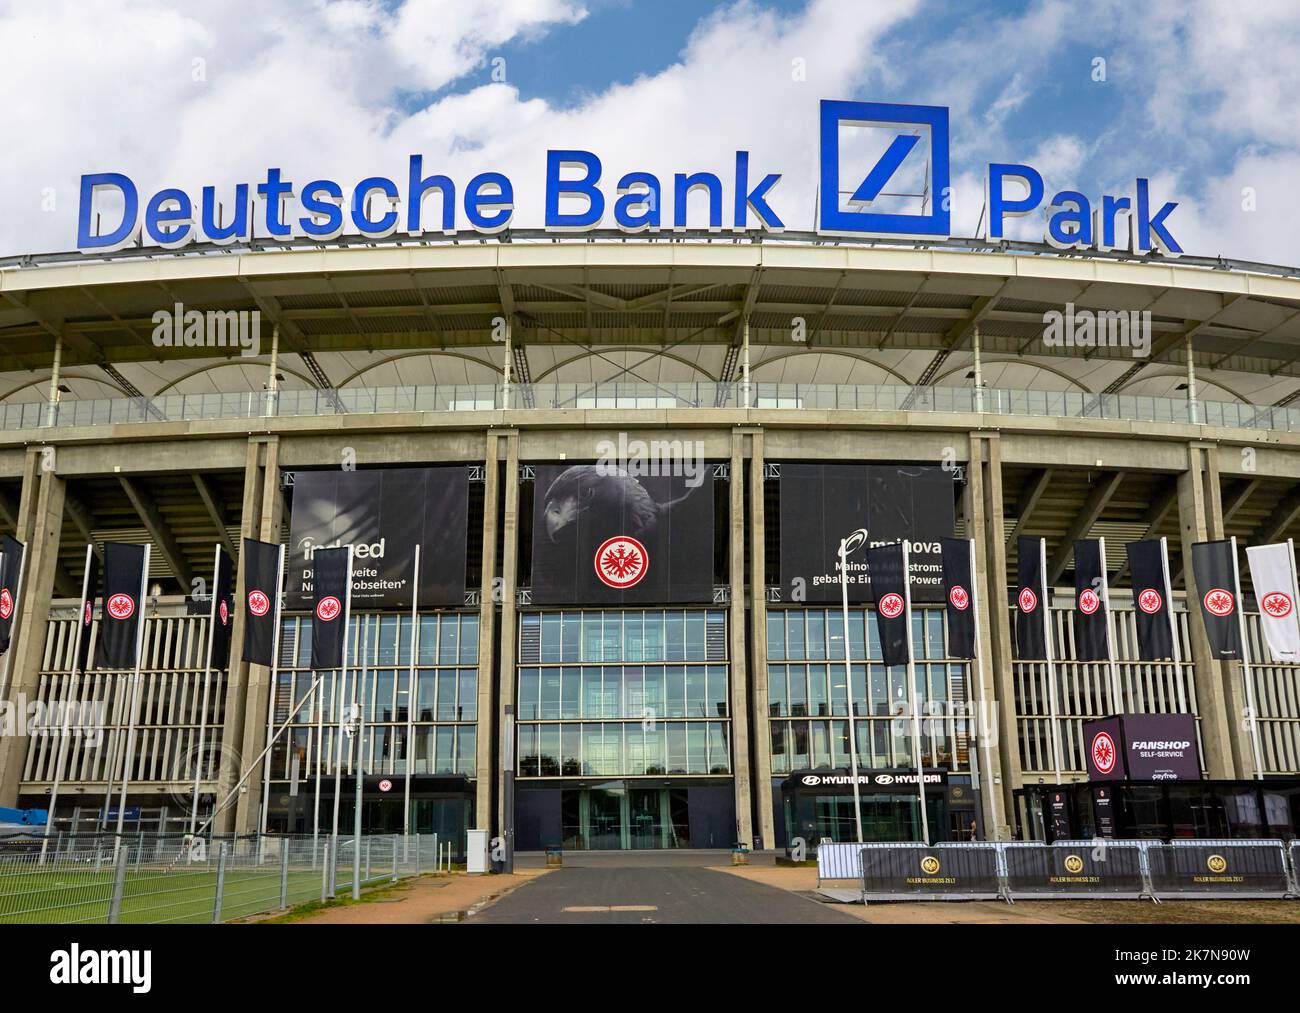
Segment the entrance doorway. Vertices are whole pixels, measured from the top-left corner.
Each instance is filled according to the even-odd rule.
[[[564,790],[561,794],[561,823],[563,848],[575,850],[633,850],[668,849],[690,846],[687,793],[685,789],[620,787]]]

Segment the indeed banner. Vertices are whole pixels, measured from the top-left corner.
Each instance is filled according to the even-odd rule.
[[[421,545],[419,605],[456,607],[463,604],[465,589],[468,475],[464,466],[299,472],[294,477],[287,589],[290,607],[309,608],[313,597],[313,556],[318,549],[353,546],[352,609],[409,607],[412,602],[415,547]]]

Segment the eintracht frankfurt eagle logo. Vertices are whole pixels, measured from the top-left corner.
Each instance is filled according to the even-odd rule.
[[[1228,616],[1233,612],[1234,606],[1233,596],[1227,591],[1221,588],[1213,588],[1204,594],[1203,603],[1206,611],[1215,616],[1220,617]]]
[[[255,616],[260,617],[266,615],[269,610],[270,604],[269,598],[264,592],[255,589],[248,594],[248,607],[250,612]]]
[[[10,618],[13,612],[13,600],[11,592],[8,588],[0,589],[0,619],[7,620]]]
[[[648,571],[649,561],[647,552],[643,544],[631,536],[615,536],[604,541],[596,551],[593,562],[596,574],[605,585],[617,589],[626,589],[634,586],[642,580]]]
[[[129,594],[119,593],[110,596],[106,603],[107,612],[114,620],[127,620],[133,615],[135,608],[134,600]]]
[[[315,612],[317,618],[324,622],[328,622],[332,621],[338,617],[342,610],[342,605],[339,599],[333,596],[328,596],[321,599],[317,604]]]
[[[1036,609],[1038,601],[1037,597],[1033,590],[1029,588],[1025,588],[1020,591],[1018,601],[1019,607],[1022,612],[1028,613],[1032,612]]]
[[[1100,606],[1100,598],[1098,594],[1091,589],[1085,589],[1079,594],[1078,601],[1078,606],[1080,611],[1087,615],[1091,615],[1095,613]]]
[[[954,585],[949,594],[949,600],[953,607],[961,611],[965,611],[969,606],[970,600],[969,595],[966,589],[959,585]]]
[[[1265,596],[1260,605],[1266,614],[1274,618],[1283,618],[1291,614],[1293,606],[1290,596],[1282,592],[1273,592]]]
[[[1148,614],[1155,614],[1161,610],[1163,603],[1163,599],[1160,593],[1154,589],[1147,589],[1142,591],[1138,597],[1138,604],[1142,611]]]
[[[881,615],[888,619],[893,619],[899,616],[904,610],[905,604],[901,595],[894,593],[890,593],[883,596],[880,600],[878,606]]]
[[[1113,739],[1107,732],[1099,732],[1093,739],[1091,750],[1093,764],[1100,773],[1107,774],[1113,770],[1116,760],[1116,751]]]

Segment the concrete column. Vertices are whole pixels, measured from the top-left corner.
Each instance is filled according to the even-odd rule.
[[[743,469],[745,434],[739,430],[733,430],[730,466],[730,534],[729,538],[730,642],[731,731],[735,798],[737,843],[752,847],[753,837],[750,736],[747,717],[750,704],[747,675],[745,646],[744,543],[745,534]]]
[[[748,712],[752,717],[752,745],[758,834],[763,849],[776,848],[775,816],[773,806],[769,690],[767,674],[765,536],[764,472],[765,464],[763,431],[755,428],[750,435],[751,442],[749,498],[750,504],[749,525],[751,570],[750,583],[750,673],[752,706]]]
[[[1001,738],[1007,737],[1014,748],[1016,735],[1002,736],[999,728],[1010,727],[998,719],[1000,694],[992,646],[997,636],[995,608],[1006,596],[993,597],[989,575],[990,544],[1003,546],[1003,561],[1005,565],[1005,547],[1003,542],[989,543],[987,533],[991,528],[987,514],[990,508],[986,487],[989,478],[986,460],[995,439],[984,433],[972,433],[969,442],[969,460],[963,502],[966,536],[975,539],[976,573],[972,576],[981,600],[977,617],[981,656],[972,671],[971,688],[977,721],[971,749],[977,752],[984,825],[989,839],[1010,839],[1010,811],[1004,803],[1007,780],[1003,775]],[[996,799],[989,789],[990,783],[995,785]],[[1006,642],[1009,648],[1009,619]],[[1006,609],[1001,609],[1001,615],[1006,618]]]
[[[1010,615],[1007,606],[1007,557],[1000,438],[996,433],[981,432],[972,434],[969,480],[978,483],[981,502],[982,530],[969,532],[976,538],[976,577],[984,602],[981,623],[982,646],[985,656],[986,684],[996,702],[997,749],[1002,781],[1002,816],[1008,826],[1015,826],[1013,790],[1022,785],[1023,777],[1019,753]]]
[[[500,585],[502,593],[499,674],[498,692],[499,696],[498,718],[501,737],[506,734],[505,707],[514,704],[516,680],[515,672],[517,635],[516,606],[519,480],[519,440],[513,432],[504,439],[504,501],[501,518],[503,541],[502,573]],[[503,762],[498,761],[498,833],[504,826],[505,771]],[[502,740],[498,747],[498,757],[502,758],[510,751]]]
[[[253,667],[241,660],[243,635],[243,606],[236,608],[232,632],[232,648],[227,683],[224,724],[220,746],[216,804],[221,804],[233,789],[245,767],[257,754],[261,747],[251,748],[265,736],[256,736],[246,744],[244,740],[246,712],[260,710],[264,723],[266,702],[249,707]],[[279,484],[278,466],[268,477],[268,460],[275,463],[278,447],[278,437],[253,437],[247,445],[243,500],[241,510],[241,538],[261,538],[261,512],[268,480]],[[245,807],[231,804],[216,817],[212,828],[218,833],[233,833],[238,825],[245,833],[250,829],[246,823],[237,823],[237,817],[248,815]],[[245,561],[241,552],[236,571],[235,601],[242,604],[246,596]]]
[[[54,460],[45,456],[42,448],[28,448],[25,459],[16,537],[25,544],[27,555],[18,621],[11,635],[8,701],[18,711],[20,702],[34,699],[38,691],[50,606],[60,565],[58,557],[67,483],[45,464]],[[29,736],[7,733],[0,737],[0,806],[16,807],[27,752]]]
[[[273,438],[265,444],[258,485],[256,533],[250,536],[262,541],[278,543],[281,536],[284,502],[278,462],[279,439]],[[245,717],[242,734],[244,767],[266,748],[271,686],[271,668],[259,665],[243,665],[247,669]],[[265,771],[260,765],[238,798],[236,824],[241,833],[256,833],[260,828],[263,786]],[[232,667],[236,655],[233,644],[242,645],[243,630],[239,628],[237,640],[232,640]],[[249,484],[246,476],[246,494]]]
[[[1246,692],[1244,666],[1239,662],[1220,662],[1216,662],[1222,682],[1233,755],[1238,776],[1244,778],[1253,776],[1255,772],[1254,752],[1249,729],[1245,719],[1248,703]],[[1218,460],[1219,448],[1212,443],[1197,445],[1204,463],[1204,481],[1207,528],[1211,539],[1225,538],[1221,479]],[[1247,569],[1244,555],[1238,562],[1242,570]],[[1184,567],[1185,571],[1191,567],[1189,558]]]
[[[1252,769],[1249,744],[1244,732],[1234,737],[1233,728],[1240,723],[1225,688],[1221,665],[1212,654],[1198,605],[1199,596],[1191,563],[1192,543],[1222,536],[1222,508],[1212,450],[1194,441],[1188,445],[1187,469],[1178,476],[1178,504],[1184,578],[1189,610],[1193,613],[1188,624],[1205,765],[1210,778],[1233,778],[1247,775]]]
[[[477,695],[476,780],[475,828],[490,829],[493,814],[492,799],[495,779],[493,757],[495,718],[495,693],[496,599],[502,594],[495,580],[496,547],[498,527],[499,463],[501,437],[499,431],[489,430],[486,435],[484,466],[484,515],[483,519]]]

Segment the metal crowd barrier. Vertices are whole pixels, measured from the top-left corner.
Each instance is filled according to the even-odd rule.
[[[1099,839],[1076,841],[1059,841],[1051,846],[1036,842],[1012,842],[998,845],[1005,891],[1010,898],[1057,899],[1076,897],[1127,899],[1140,899],[1151,896],[1147,879],[1145,842]]]
[[[822,845],[818,853],[819,878],[848,878],[853,850],[858,854],[863,902],[902,900],[1049,899],[1079,898],[1098,899],[1273,899],[1300,898],[1300,841],[1286,845],[1280,840],[1202,840],[1167,843],[1153,841],[1096,839],[1081,841],[948,843],[929,847],[913,843]]]
[[[1147,848],[1150,881],[1153,892],[1157,897],[1214,898],[1226,896],[1260,899],[1278,899],[1295,895],[1285,846],[1279,840],[1196,840],[1165,843],[1152,842]]]
[[[972,842],[927,846],[920,844],[888,844],[862,847],[861,854],[864,900],[973,900],[1002,899],[1005,894],[1000,871],[999,845],[995,843]]]
[[[861,870],[860,853],[865,845],[858,843],[824,843],[817,847],[817,863],[819,883],[824,880],[861,880]]]

